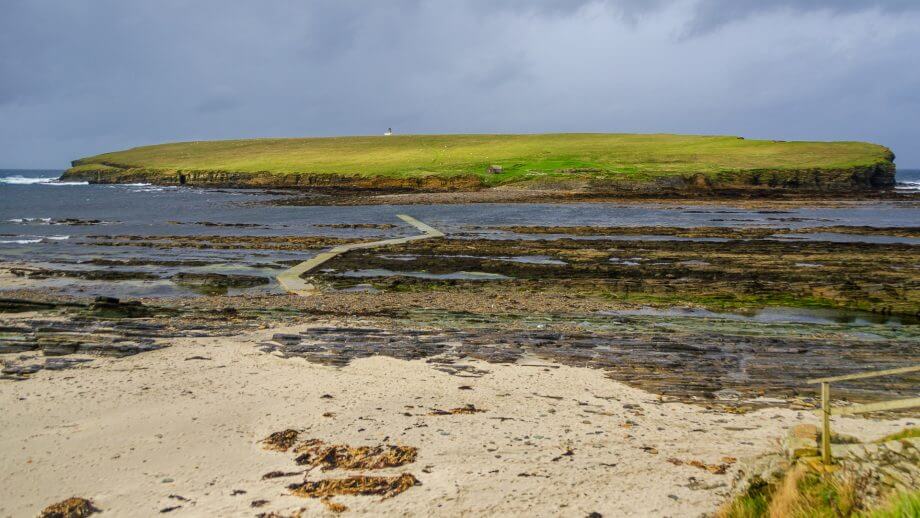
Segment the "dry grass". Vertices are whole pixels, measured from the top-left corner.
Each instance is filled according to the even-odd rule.
[[[774,487],[765,484],[755,485],[745,494],[725,504],[717,513],[717,518],[845,518],[859,516],[860,498],[860,487],[858,481],[847,473],[815,473],[800,463],[787,472],[782,480]]]
[[[785,518],[792,517],[794,512],[800,508],[802,504],[802,496],[799,490],[799,487],[806,473],[806,469],[802,466],[797,466],[787,473],[781,484],[777,489],[772,496],[769,508],[769,518]]]
[[[916,490],[912,492],[903,492],[892,495],[885,504],[867,515],[867,518],[914,518],[920,516],[920,490]]]
[[[420,483],[413,475],[406,473],[397,476],[368,476],[362,475],[339,479],[306,480],[301,483],[293,484],[288,487],[294,495],[309,498],[328,498],[340,495],[379,495],[386,499],[399,494]]]
[[[417,456],[417,448],[408,446],[388,445],[353,447],[346,445],[328,445],[319,440],[314,439],[303,443],[297,446],[294,451],[298,455],[294,461],[299,465],[304,465],[312,467],[319,467],[324,471],[335,469],[380,469],[401,466],[415,461]]]
[[[912,438],[920,438],[920,427],[909,427],[899,432],[888,435],[880,439],[876,442],[882,443],[895,440],[900,440]]]

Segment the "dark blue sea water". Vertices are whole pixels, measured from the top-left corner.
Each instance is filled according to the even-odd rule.
[[[460,230],[469,225],[569,225],[638,226],[655,225],[678,226],[733,226],[746,225],[803,228],[832,225],[915,226],[920,219],[920,210],[908,206],[883,202],[847,208],[799,208],[781,211],[734,208],[728,203],[723,207],[706,206],[646,205],[606,203],[600,204],[509,204],[312,207],[277,206],[261,203],[279,196],[255,190],[204,189],[144,185],[94,185],[56,182],[61,171],[0,170],[0,233],[8,237],[22,230],[21,223],[31,220],[35,225],[28,227],[38,235],[54,235],[60,229],[41,225],[42,221],[69,218],[106,220],[114,223],[105,227],[107,232],[153,235],[171,235],[196,233],[269,235],[278,234],[336,234],[342,231],[312,226],[318,224],[343,223],[399,223],[394,214],[408,213],[449,230]],[[182,226],[169,223],[176,221],[186,223],[196,222],[241,223],[259,224],[261,228],[243,229],[235,228]],[[920,186],[920,170],[899,171],[898,179],[904,187]]]

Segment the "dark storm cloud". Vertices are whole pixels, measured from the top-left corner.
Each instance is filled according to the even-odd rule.
[[[0,167],[63,166],[70,159],[109,150],[163,141],[270,136],[369,134],[391,127],[401,132],[659,131],[730,134],[769,138],[872,140],[894,147],[901,165],[920,165],[918,118],[920,110],[920,1],[719,0],[475,0],[448,2],[429,0],[354,1],[102,0],[7,0],[0,5]]]
[[[760,14],[781,11],[799,12],[824,11],[835,14],[858,12],[875,9],[894,13],[904,11],[920,11],[920,3],[916,0],[703,0],[698,2],[695,15],[689,24],[690,33],[696,34],[709,31],[728,23]]]

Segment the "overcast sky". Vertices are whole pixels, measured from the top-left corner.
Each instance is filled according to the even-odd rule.
[[[920,0],[545,0],[234,1],[230,0],[5,0],[0,3],[0,168],[63,168],[74,158],[124,148],[167,141],[255,137],[380,134],[390,125],[398,133],[511,132],[664,132],[741,135],[750,138],[873,141],[893,148],[899,167],[920,167]]]

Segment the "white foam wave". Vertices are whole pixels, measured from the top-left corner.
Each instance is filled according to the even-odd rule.
[[[23,185],[39,185],[62,186],[88,185],[90,182],[59,182],[57,177],[26,177],[19,175],[13,175],[11,176],[0,177],[0,184]]]
[[[17,240],[0,240],[0,244],[29,244],[40,243],[43,239],[21,239]]]
[[[36,223],[46,224],[50,224],[52,220],[51,218],[28,218],[14,218],[6,220],[11,223],[25,224]]]
[[[19,175],[14,175],[12,176],[0,177],[0,183],[11,184],[21,184],[21,185],[49,183],[58,179],[55,177],[26,177]]]
[[[896,190],[905,191],[920,191],[920,181],[916,180],[911,180],[907,181],[901,181],[896,184]]]
[[[24,235],[16,236],[16,239],[8,239],[0,240],[0,244],[33,244],[52,241],[62,241],[69,240],[71,236],[69,235],[54,235],[46,236]]]

